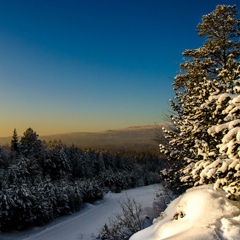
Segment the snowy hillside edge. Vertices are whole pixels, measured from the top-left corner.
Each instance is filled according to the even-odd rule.
[[[214,190],[212,185],[205,185],[200,187],[190,188],[187,192],[171,202],[167,209],[156,219],[153,220],[153,225],[143,230],[138,232],[131,237],[130,240],[160,240],[158,239],[179,240],[211,240],[215,239],[238,240],[240,239],[240,202],[227,199],[227,193],[222,190]]]

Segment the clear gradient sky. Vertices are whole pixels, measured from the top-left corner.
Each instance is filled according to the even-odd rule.
[[[107,0],[0,0],[0,137],[11,136],[15,127],[20,136],[30,126],[40,135],[58,133],[84,131],[98,131],[138,125],[147,125],[161,122],[162,115],[170,110],[169,99],[173,97],[172,85],[174,76],[179,72],[179,65],[182,61],[182,52],[186,49],[199,48],[202,44],[204,39],[199,38],[196,32],[197,24],[201,22],[201,16],[213,11],[217,4],[236,4],[240,11],[240,0]]]

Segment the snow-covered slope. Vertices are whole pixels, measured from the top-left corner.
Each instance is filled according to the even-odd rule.
[[[226,194],[224,191],[220,190],[215,191],[211,185],[205,185],[207,186],[198,187],[191,189],[186,193],[173,201],[159,218],[155,220],[153,225],[137,233],[130,238],[130,240],[160,240],[164,239],[171,240],[227,240],[240,240],[240,202],[232,201],[226,198]]]
[[[174,200],[160,217],[155,220],[153,225],[137,233],[131,237],[131,240],[214,240],[240,240],[240,203],[235,201],[228,200],[224,191],[217,191],[213,190],[212,185],[192,188],[188,192]],[[145,210],[145,214],[148,215],[157,192],[160,187],[158,184],[124,191],[118,194],[112,193],[108,193],[103,200],[92,204],[86,204],[81,211],[70,216],[63,217],[55,220],[49,225],[28,230],[24,232],[19,232],[0,234],[0,240],[61,240],[91,240],[98,235],[99,231],[104,224],[108,222],[108,218],[113,216],[113,214],[120,211],[118,200],[128,197],[133,198],[142,205]]]
[[[121,201],[128,196],[130,198],[134,198],[137,202],[141,204],[144,210],[146,215],[152,214],[148,211],[152,208],[152,204],[156,195],[156,193],[162,186],[158,184],[155,184],[134,189],[130,189],[117,194],[115,193],[109,193],[100,201],[93,204],[85,204],[84,208],[79,212],[72,215],[56,219],[51,223],[43,227],[39,227],[22,232],[6,233],[7,234],[0,233],[0,239],[3,240],[70,240],[91,240],[99,234],[99,230],[103,227],[104,224],[108,222],[109,217],[113,217],[114,213],[121,211],[119,201]]]

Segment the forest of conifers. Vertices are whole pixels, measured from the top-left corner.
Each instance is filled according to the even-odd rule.
[[[84,150],[74,146],[69,147],[65,145],[60,141],[44,142],[39,140],[38,136],[34,130],[29,127],[24,133],[20,140],[15,129],[14,131],[10,147],[4,146],[0,147],[0,231],[4,232],[12,230],[23,230],[30,227],[44,225],[59,216],[70,214],[79,210],[84,202],[92,202],[103,198],[104,194],[109,191],[116,192],[120,192],[121,190],[160,182],[160,171],[163,166],[163,162],[159,157],[150,154],[119,152],[112,153],[104,151],[88,149]]]

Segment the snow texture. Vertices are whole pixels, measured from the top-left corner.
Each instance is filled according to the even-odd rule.
[[[212,185],[204,185],[204,186],[193,188],[189,190],[183,195],[182,195],[173,201],[159,218],[155,219],[153,225],[133,235],[129,240],[160,240],[164,239],[173,240],[213,240],[217,239],[226,240],[240,240],[240,202],[230,200],[226,198],[226,193],[222,190],[214,190]]]

